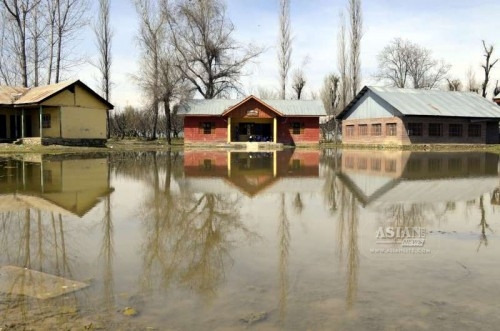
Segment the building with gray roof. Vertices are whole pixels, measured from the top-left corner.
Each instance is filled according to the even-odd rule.
[[[421,144],[490,144],[499,142],[499,132],[500,108],[492,102],[473,92],[465,92],[394,88],[365,86],[341,113],[337,117],[342,123],[343,143],[350,144],[391,144],[398,145]]]
[[[243,99],[230,100],[222,99],[200,100],[192,100],[179,110],[179,114],[184,116],[184,140],[186,144],[211,144],[259,141],[291,145],[306,144],[318,144],[320,136],[319,118],[326,115],[322,102],[317,100],[261,100],[253,95]]]

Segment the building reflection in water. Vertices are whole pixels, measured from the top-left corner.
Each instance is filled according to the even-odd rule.
[[[445,153],[396,151],[386,152],[372,152],[368,154],[360,151],[348,151],[343,151],[342,160],[342,169],[339,176],[343,183],[355,194],[361,205],[372,210],[377,210],[383,213],[387,222],[397,226],[422,226],[429,225],[444,219],[448,211],[454,210],[457,202],[468,202],[468,206],[476,203],[482,215],[479,223],[482,229],[481,234],[481,242],[487,244],[486,232],[487,224],[484,211],[484,194],[491,194],[494,200],[494,192],[498,190],[498,155],[484,152],[449,152]]]
[[[279,290],[279,315],[282,323],[286,317],[287,299],[289,292],[288,265],[291,240],[289,212],[286,201],[286,196],[293,195],[292,205],[295,213],[300,214],[304,207],[301,195],[312,192],[320,192],[323,181],[319,177],[319,161],[320,155],[318,151],[284,150],[286,151],[262,152],[253,153],[234,151],[186,151],[184,161],[185,178],[181,184],[187,191],[213,195],[236,196],[242,195],[252,198],[260,195],[273,194],[279,198],[279,207],[277,223],[277,238],[279,250],[278,272]]]
[[[51,275],[72,279],[76,276],[74,270],[79,268],[76,257],[80,254],[74,248],[74,239],[79,235],[75,233],[77,226],[71,226],[69,231],[66,223],[68,218],[80,218],[87,214],[104,198],[108,198],[113,190],[110,186],[108,156],[36,155],[25,155],[15,158],[0,158],[0,223],[2,228],[0,246],[3,253],[0,259],[2,265],[9,265],[38,271]],[[21,293],[25,290],[30,293],[41,293],[47,290],[48,284],[43,282],[44,277],[34,278],[30,273],[20,273],[19,277],[12,280],[12,284],[2,283],[2,291],[9,293],[9,289]],[[11,303],[4,313],[8,314],[10,308],[20,308],[27,317],[29,312],[36,314],[43,314],[28,297],[20,295]],[[77,305],[76,301],[71,302],[67,300],[75,296],[66,297],[60,301],[64,305]]]

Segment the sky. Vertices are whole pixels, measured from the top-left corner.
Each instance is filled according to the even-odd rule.
[[[467,69],[472,68],[478,82],[483,81],[484,73],[480,65],[484,62],[482,40],[495,47],[493,58],[500,58],[500,21],[497,16],[500,11],[500,1],[496,0],[362,0],[363,26],[363,35],[361,43],[361,61],[362,85],[384,85],[373,78],[377,68],[377,54],[393,39],[399,37],[409,40],[431,50],[434,58],[443,59],[451,65],[450,78],[458,78],[465,82]],[[347,0],[291,0],[292,52],[292,71],[301,66],[306,74],[305,98],[309,98],[314,93],[318,93],[321,88],[324,76],[337,70],[337,37],[339,25],[339,13],[347,9]],[[244,95],[257,94],[259,87],[278,91],[279,82],[277,52],[276,47],[278,36],[278,0],[226,0],[228,16],[236,27],[232,37],[244,45],[254,44],[265,48],[265,52],[245,67],[241,82]],[[142,107],[145,100],[132,76],[140,71],[137,39],[138,23],[132,1],[122,0],[111,0],[111,23],[114,35],[112,49],[112,92],[111,101],[119,111],[128,105]],[[98,71],[89,63],[98,58],[94,34],[89,26],[79,43],[80,52],[88,58],[89,62],[70,74],[72,79],[78,78],[98,91]],[[500,62],[493,68],[489,88],[493,91],[496,81],[500,79]],[[93,0],[93,6],[97,7],[97,1]],[[309,59],[304,66],[304,58]]]

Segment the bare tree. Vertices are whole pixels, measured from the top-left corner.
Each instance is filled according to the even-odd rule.
[[[301,68],[298,68],[294,70],[293,74],[292,89],[295,91],[297,99],[300,100],[301,98],[303,89],[306,83],[306,80],[304,72]]]
[[[449,91],[461,91],[462,89],[462,82],[459,80],[461,79],[446,79],[447,81],[447,87]]]
[[[242,46],[231,37],[235,27],[226,15],[226,8],[223,2],[219,0],[200,0],[196,1],[180,0],[175,12],[168,20],[172,30],[171,37],[176,50],[177,62],[183,75],[200,94],[206,99],[210,99],[223,96],[233,90],[239,90],[238,80],[242,73],[243,66],[263,52],[261,48],[252,45]]]
[[[482,42],[484,50],[485,63],[480,66],[484,69],[484,74],[485,74],[483,83],[482,84],[482,95],[485,99],[487,95],[486,89],[487,89],[490,77],[490,72],[493,67],[498,61],[499,59],[492,60],[491,58],[494,48],[491,44],[488,48],[484,40]]]
[[[273,100],[280,99],[280,93],[273,89],[269,89],[262,87],[258,87],[257,92],[259,98],[264,99]]]
[[[337,52],[338,70],[340,74],[340,98],[339,102],[342,109],[347,105],[349,96],[349,90],[350,88],[348,70],[349,56],[347,51],[346,38],[346,25],[345,18],[343,12],[340,12],[339,17],[340,26],[339,27],[337,43],[338,43]]]
[[[340,102],[340,83],[341,79],[338,75],[334,74],[328,74],[324,79],[323,86],[320,93],[323,104],[328,115],[334,115],[342,109],[339,108]]]
[[[93,28],[96,38],[97,47],[99,52],[99,59],[97,65],[101,77],[100,80],[100,86],[102,95],[108,102],[110,101],[111,87],[111,75],[112,55],[111,51],[112,43],[112,37],[113,35],[110,24],[110,0],[99,0],[99,14]],[[110,134],[110,115],[109,110],[106,111],[107,125],[107,137],[109,140]]]
[[[446,64],[443,60],[439,61],[431,58],[431,51],[410,41],[399,38],[395,38],[389,45],[385,46],[383,50],[378,55],[378,71],[375,75],[377,79],[388,82],[390,85],[401,88],[411,88],[432,89],[441,81],[445,78],[450,69],[450,65]]]
[[[280,0],[279,32],[278,49],[279,72],[280,78],[280,93],[281,99],[286,99],[286,86],[288,74],[291,67],[291,62],[292,44],[291,35],[290,12],[290,0]]]
[[[33,8],[31,18],[31,23],[27,27],[31,41],[31,46],[30,52],[32,57],[29,62],[32,63],[33,68],[32,69],[33,73],[32,74],[32,85],[37,86],[39,85],[41,78],[41,72],[44,59],[45,47],[43,46],[44,42],[44,35],[47,25],[42,13],[46,9],[43,8],[43,4],[40,0],[37,5]]]
[[[331,119],[321,125],[322,134],[325,140],[333,132],[335,144],[337,139],[339,127],[338,122],[334,117],[342,108],[340,108],[341,94],[341,79],[338,75],[334,74],[329,74],[324,78],[324,82],[320,94],[322,101],[326,111],[330,118]]]
[[[153,116],[152,140],[156,139],[161,89],[160,79],[161,71],[161,55],[166,38],[167,17],[165,15],[165,11],[161,8],[166,5],[165,0],[135,0],[134,4],[140,20],[139,43],[142,52],[141,59],[140,73],[137,78],[141,87],[150,100],[153,110]]]
[[[352,97],[354,98],[360,88],[361,83],[360,56],[361,43],[362,33],[362,17],[361,0],[349,0],[348,5],[348,12],[350,24],[350,71],[351,93]]]
[[[28,57],[27,53],[28,37],[29,33],[27,27],[30,22],[30,14],[40,1],[28,0],[2,0],[3,7],[7,12],[14,23],[12,38],[14,40],[17,51],[17,56],[19,56],[21,77],[22,77],[22,84],[24,87],[28,87]]]
[[[477,82],[475,73],[472,67],[469,67],[466,73],[467,81],[467,90],[471,92],[479,93],[479,87]]]
[[[300,100],[302,95],[302,93],[306,83],[306,79],[304,70],[310,60],[309,56],[306,56],[303,60],[300,67],[295,69],[293,73],[292,88],[295,91],[297,99]]]
[[[89,8],[89,4],[87,0],[52,0],[51,5],[48,9],[48,13],[56,13],[53,19],[55,35],[55,49],[54,53],[55,61],[55,76],[54,78],[56,84],[61,80],[62,71],[70,64],[66,62],[70,54],[68,44],[79,30],[88,23],[86,15]],[[69,61],[73,64],[79,61]]]

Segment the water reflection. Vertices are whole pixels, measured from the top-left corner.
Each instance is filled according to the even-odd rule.
[[[237,330],[251,328],[298,330],[315,329],[365,329],[375,322],[382,329],[391,316],[418,313],[422,302],[435,297],[431,287],[446,287],[445,279],[459,275],[456,266],[472,270],[472,263],[491,263],[496,240],[497,221],[492,216],[499,201],[498,156],[486,153],[431,153],[399,151],[312,150],[287,150],[280,152],[247,153],[235,151],[188,150],[176,152],[115,153],[103,156],[5,158],[0,161],[0,231],[1,264],[27,268],[91,284],[86,290],[46,300],[4,294],[0,296],[1,325],[26,320],[24,326],[31,326],[43,316],[56,316],[41,325],[46,329],[64,329],[71,315],[70,326],[90,328],[89,320],[101,329],[142,329],[146,326],[184,330],[229,329]],[[426,264],[384,263],[367,258],[362,244],[375,233],[369,228],[387,224],[404,227],[423,226],[440,234],[452,248],[452,268],[441,255]],[[393,307],[391,311],[382,310],[401,299],[398,295],[406,296],[415,308]],[[472,260],[456,257],[454,251],[464,247],[476,254]],[[122,315],[126,307],[133,307],[140,314],[130,320]],[[496,284],[485,272],[478,276],[482,282]],[[34,279],[24,278],[15,281],[33,285]],[[412,325],[397,323],[403,330]],[[461,299],[467,294],[453,293]],[[408,270],[418,276],[407,275]]]
[[[364,207],[381,213],[384,225],[390,224],[396,227],[424,227],[445,221],[448,213],[454,211],[457,203],[464,202],[468,208],[476,204],[481,212],[480,224],[481,232],[479,247],[487,244],[486,230],[488,226],[484,210],[484,196],[491,193],[493,202],[498,188],[498,163],[499,159],[497,154],[478,152],[450,152],[446,153],[424,152],[390,151],[365,153],[361,151],[347,150],[342,153],[342,167],[339,177],[344,185],[356,196],[360,204]]]
[[[56,293],[61,290],[52,288],[55,281],[52,276],[74,279],[79,277],[78,253],[75,246],[75,240],[78,236],[79,227],[67,223],[74,219],[82,218],[98,205],[101,199],[109,196],[113,190],[110,186],[108,156],[88,156],[60,155],[56,156],[38,155],[25,155],[16,158],[0,158],[0,222],[1,230],[0,247],[2,251],[0,263],[5,266],[15,266],[38,271],[43,274],[33,274],[29,272],[19,272],[17,277],[9,278],[2,271],[1,291],[10,298],[3,310],[5,319],[10,316],[19,318],[19,314],[28,321],[35,316],[43,316],[50,311],[55,316],[59,316],[57,312],[65,311],[77,305],[76,297],[70,294],[60,298]],[[55,298],[50,300],[54,306],[48,307],[39,304],[28,296],[45,297],[52,297],[51,290]],[[17,293],[26,295],[9,295],[14,289]]]

